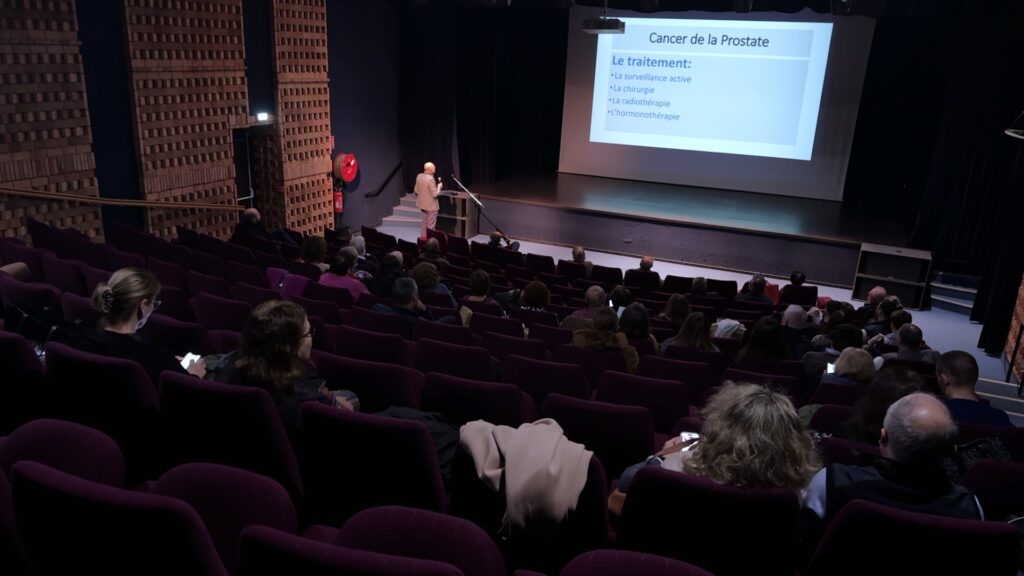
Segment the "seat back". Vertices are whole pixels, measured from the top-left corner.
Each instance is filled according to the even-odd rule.
[[[186,284],[189,295],[193,297],[203,294],[215,296],[223,298],[227,298],[229,293],[229,282],[222,277],[214,276],[203,274],[191,270],[186,273]]]
[[[84,326],[94,326],[101,317],[100,313],[93,308],[91,299],[87,297],[77,295],[70,292],[64,292],[61,296],[61,307],[64,320],[70,322],[79,322]]]
[[[818,295],[818,287],[805,285],[797,286],[789,284],[783,287],[780,293],[779,304],[794,304],[804,306],[815,306]]]
[[[58,288],[63,292],[82,296],[86,296],[85,283],[79,265],[72,261],[59,259],[43,255],[41,261],[43,276],[46,283]]]
[[[847,440],[834,436],[821,438],[816,446],[822,458],[823,465],[829,465],[835,463],[853,466],[858,465],[869,465],[871,461],[881,456],[878,446]]]
[[[586,552],[578,556],[566,565],[559,576],[618,576],[624,574],[656,574],[660,576],[713,576],[711,573],[685,562],[650,554],[621,550],[606,549]]]
[[[202,520],[223,563],[230,573],[235,573],[239,559],[239,541],[243,529],[251,525],[265,526],[293,533],[297,530],[297,518],[295,508],[287,491],[276,481],[268,477],[237,468],[210,463],[192,463],[176,467],[165,473],[151,485],[150,492],[182,501],[192,507]]]
[[[506,576],[505,563],[499,550],[493,539],[479,527],[466,520],[434,512],[399,506],[383,506],[362,511],[351,517],[340,530],[333,543],[340,546],[380,553],[445,562],[457,567],[466,575],[493,576]]]
[[[209,348],[206,329],[197,323],[185,322],[160,314],[153,313],[138,334],[162,346],[175,355],[183,356],[188,353],[205,353]]]
[[[224,273],[229,283],[243,283],[253,286],[266,288],[267,284],[264,272],[259,267],[229,260],[224,262]]]
[[[687,386],[679,381],[649,378],[615,371],[606,371],[601,375],[594,400],[608,403],[644,407],[655,417],[655,431],[670,435],[677,421],[689,414],[689,398]]]
[[[348,574],[364,576],[463,576],[463,572],[454,566],[440,562],[373,553],[322,542],[263,526],[251,526],[242,531],[240,562],[237,576],[278,576],[282,574],[301,574],[305,576],[335,576],[341,574]]]
[[[529,329],[539,324],[551,327],[558,327],[558,319],[555,313],[547,311],[519,308],[514,308],[509,311],[509,316],[518,320]]]
[[[584,370],[580,365],[546,361],[519,355],[509,355],[504,359],[502,371],[502,381],[518,386],[533,398],[538,405],[542,404],[546,396],[552,393],[582,399],[590,399],[590,387]]]
[[[609,478],[618,478],[626,467],[644,460],[654,451],[654,418],[647,409],[634,406],[624,406],[573,398],[556,394],[548,394],[541,407],[541,416],[551,418],[559,423],[568,439],[582,444],[595,453],[604,465]]]
[[[533,339],[538,339],[544,342],[547,349],[553,355],[557,352],[558,348],[565,344],[570,344],[572,340],[573,330],[565,329],[549,326],[542,324],[534,324],[530,329],[529,337]]]
[[[809,423],[809,428],[823,434],[830,434],[834,435],[840,432],[842,427],[850,418],[854,412],[853,408],[848,406],[832,405],[827,404],[821,406],[816,410]]]
[[[280,299],[279,293],[275,290],[239,282],[231,284],[229,288],[230,298],[237,301],[245,302],[254,308],[264,302],[272,300]]]
[[[493,357],[499,360],[503,360],[511,354],[543,360],[550,360],[550,355],[543,341],[535,339],[530,339],[491,332],[485,332],[483,340],[483,345]]]
[[[447,343],[426,338],[418,341],[416,364],[416,368],[424,373],[437,372],[472,379],[490,382],[494,380],[494,362],[486,348],[473,347]]]
[[[406,338],[411,337],[411,330],[408,323],[402,317],[396,314],[376,312],[356,306],[351,311],[350,326],[364,330],[387,334],[394,334]]]
[[[52,341],[46,347],[48,388],[54,403],[54,412],[62,418],[85,425],[105,433],[117,442],[125,456],[127,483],[131,485],[146,478],[158,467],[161,454],[159,430],[160,420],[160,405],[155,386],[140,365],[130,360],[102,356],[83,352]]]
[[[462,299],[459,303],[460,306],[464,306],[472,310],[475,314],[479,313],[489,315],[495,317],[499,317],[503,316],[504,312],[500,305],[494,303],[488,302],[473,301],[465,299]]]
[[[146,268],[150,272],[159,280],[162,286],[168,286],[178,288],[186,288],[186,267],[176,264],[167,262],[151,256],[147,260]]]
[[[204,462],[228,465],[265,475],[280,482],[296,502],[301,502],[302,486],[297,461],[277,409],[269,394],[262,389],[205,381],[186,375],[166,372],[161,375],[160,390],[165,435],[168,439],[168,459],[170,465],[194,462]]]
[[[815,388],[807,404],[829,404],[851,406],[864,395],[868,386],[852,381],[841,381],[827,374],[822,376],[821,382]]]
[[[315,402],[308,402],[302,405],[296,445],[305,480],[306,516],[308,522],[341,525],[355,512],[376,506],[395,504],[443,512],[445,507],[445,497],[436,449],[428,429],[420,422],[343,410]],[[338,458],[339,441],[343,439],[359,439],[344,443],[344,458]],[[356,495],[348,498],[338,498],[339,494]]]
[[[0,381],[0,436],[6,435],[22,424],[40,416],[50,402],[46,396],[44,382],[45,370],[30,342],[18,334],[0,329],[0,366],[4,367],[3,377]]]
[[[962,484],[977,496],[988,520],[1003,521],[1015,517],[1024,516],[1024,464],[991,459],[985,459],[975,463],[962,478]]]
[[[413,332],[414,339],[419,340],[425,338],[461,345],[479,347],[483,345],[483,341],[480,336],[473,333],[469,328],[460,325],[444,324],[438,323],[421,318],[416,321]]]
[[[35,462],[24,461],[14,465],[12,491],[20,536],[39,573],[45,575],[81,573],[96,574],[146,574],[170,576],[184,574],[226,576],[226,571],[200,518],[190,506],[174,498],[125,490],[87,481]]]
[[[476,334],[482,336],[487,332],[492,332],[513,336],[524,337],[524,332],[522,323],[518,320],[491,315],[479,312],[474,312],[470,319],[469,328]]]
[[[1011,576],[1017,573],[1021,537],[1016,527],[1005,523],[956,519],[905,511],[865,501],[854,501],[843,507],[829,524],[810,561],[808,575],[899,574],[978,574]],[[871,553],[865,553],[864,542],[871,542]]]
[[[723,374],[728,364],[728,358],[723,352],[703,351],[693,347],[668,346],[663,354],[663,357],[676,360],[681,360],[691,362],[701,362],[710,365],[712,372],[712,379],[714,383],[720,382]]]
[[[19,461],[28,460],[41,463],[82,479],[114,487],[124,487],[124,460],[120,449],[114,440],[100,431],[72,422],[49,419],[39,419],[27,423],[12,432],[0,445],[0,473],[10,477],[14,465]]]
[[[554,355],[557,362],[578,364],[584,368],[592,388],[596,388],[601,375],[604,371],[611,370],[623,372],[627,372],[627,364],[625,358],[619,350],[613,350],[597,352],[567,344],[559,347]]]
[[[237,301],[206,293],[190,298],[191,308],[197,323],[208,329],[224,329],[236,331],[241,331],[244,324],[250,313],[250,305],[245,302]]]
[[[722,381],[732,381],[736,383],[744,382],[760,384],[764,385],[788,395],[795,405],[799,406],[803,391],[800,381],[795,378],[771,374],[767,374],[736,369],[727,369],[722,377]]]
[[[287,299],[300,305],[306,312],[307,316],[315,316],[321,318],[326,324],[339,325],[343,323],[343,317],[340,308],[334,302],[328,301],[316,300],[297,295],[289,295]]]
[[[423,393],[422,408],[427,411],[439,412],[445,415],[447,419],[457,426],[476,420],[482,420],[497,425],[516,427],[522,424],[535,421],[537,417],[536,405],[531,397],[515,385],[485,381],[472,380],[434,372],[427,375],[426,386]]]
[[[636,375],[652,378],[682,382],[687,386],[689,402],[696,405],[704,395],[707,390],[717,384],[712,378],[712,367],[704,362],[692,362],[657,356],[646,356],[641,359]]]
[[[619,543],[623,548],[671,557],[697,565],[717,575],[727,576],[753,574],[791,576],[798,568],[800,504],[795,490],[740,488],[725,485],[698,476],[650,466],[640,469],[634,478],[622,512]],[[721,546],[722,542],[741,542],[742,553]],[[656,519],[666,517],[687,519],[680,522],[664,523]]]
[[[329,388],[334,389],[345,388],[354,392],[359,398],[362,412],[373,413],[385,410],[391,406],[419,408],[425,383],[425,376],[417,370],[391,362],[374,362],[336,355],[314,350],[311,355],[311,359],[316,367],[318,376],[326,380]]]
[[[351,309],[354,304],[351,292],[344,288],[339,288],[325,285],[318,282],[311,282],[306,285],[305,297],[312,299],[330,302],[343,309]]]
[[[330,327],[334,335],[334,354],[369,361],[391,363],[411,367],[413,363],[404,340],[400,335],[375,332],[346,325]]]

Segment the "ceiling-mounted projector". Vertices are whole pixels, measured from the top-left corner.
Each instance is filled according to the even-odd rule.
[[[599,17],[595,18],[584,19],[582,25],[583,32],[590,34],[623,34],[625,30],[625,22],[616,18]]]

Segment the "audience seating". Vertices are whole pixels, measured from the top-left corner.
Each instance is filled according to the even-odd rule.
[[[652,466],[643,468],[635,475],[623,508],[618,544],[624,548],[671,557],[702,567],[717,576],[766,575],[791,576],[796,572],[799,562],[800,503],[795,490],[742,488],[723,485],[709,479]],[[726,542],[735,543],[735,547],[722,546]],[[666,523],[665,518],[677,519]]]
[[[309,282],[306,286],[305,297],[312,299],[330,302],[343,309],[351,309],[354,305],[354,301],[351,293],[347,289],[328,286],[317,282]]]
[[[679,419],[689,414],[689,399],[687,386],[678,381],[651,378],[613,371],[606,371],[601,375],[594,400],[607,403],[642,407],[649,410],[655,419],[655,431],[668,435],[672,433],[673,427]]]
[[[617,350],[598,352],[570,345],[562,345],[557,350],[555,356],[556,361],[564,363],[578,364],[584,368],[592,388],[596,387],[602,373],[607,370],[627,372],[627,364],[625,358],[621,352]]]
[[[355,574],[363,576],[465,576],[457,567],[446,563],[367,552],[309,539],[286,532],[262,526],[251,526],[242,531],[240,562],[237,576],[279,576],[283,574],[301,574],[305,576],[332,576],[340,574]]]
[[[458,345],[425,338],[418,341],[416,367],[425,374],[436,372],[482,381],[494,381],[494,361],[485,348]]]
[[[85,282],[78,264],[71,261],[48,256],[42,256],[41,260],[42,272],[45,282],[59,289],[63,292],[82,296],[86,295]]]
[[[225,277],[225,261],[220,257],[193,250],[191,256],[190,269],[199,273],[211,276],[220,277]],[[233,264],[228,261],[228,265]]]
[[[445,508],[445,499],[437,453],[428,430],[419,422],[336,409],[316,402],[307,402],[302,405],[296,444],[305,484],[305,515],[309,522],[340,526],[355,512],[380,505],[394,504],[442,512]]]
[[[311,353],[311,359],[317,370],[317,375],[326,380],[329,389],[349,389],[358,395],[361,405],[361,412],[372,413],[382,411],[391,406],[419,408],[426,378],[423,373],[396,363],[376,362],[346,357],[315,350]]]
[[[351,317],[350,325],[359,329],[381,333],[394,334],[406,338],[411,337],[411,331],[408,323],[400,315],[390,313],[376,312],[356,306],[351,311]]]
[[[229,283],[242,283],[262,288],[266,288],[266,277],[263,271],[257,267],[228,260],[223,263],[224,268],[223,273]]]
[[[187,268],[180,265],[166,262],[154,257],[149,257],[147,260],[147,268],[160,282],[162,286],[165,286],[184,289],[186,286],[186,274]],[[111,273],[107,273],[108,278]]]
[[[316,300],[297,295],[289,295],[286,299],[300,305],[305,311],[308,316],[316,316],[326,323],[332,325],[340,325],[346,323],[341,309],[334,302],[330,301]]]
[[[521,308],[512,308],[509,313],[510,318],[516,319],[529,329],[538,324],[553,327],[558,327],[558,317],[552,312]]]
[[[483,337],[483,345],[493,357],[500,361],[513,354],[543,360],[550,360],[550,355],[543,341],[539,340],[501,334],[494,332],[486,332]]]
[[[169,440],[166,453],[169,465],[197,462],[207,462],[237,467],[270,477],[281,483],[295,502],[301,502],[302,484],[296,457],[271,396],[263,389],[204,381],[188,375],[164,372],[161,376],[159,389],[164,433]]]
[[[847,465],[869,465],[871,461],[881,456],[878,446],[847,440],[834,436],[820,439],[817,447],[822,459],[823,465],[837,463]]]
[[[715,383],[720,382],[725,371],[728,365],[728,357],[722,352],[716,352],[699,350],[693,347],[668,346],[663,355],[664,358],[693,362],[699,362],[708,364],[712,370],[712,378]]]
[[[522,338],[524,335],[523,325],[520,321],[499,316],[494,316],[479,312],[475,312],[470,318],[469,327],[475,334],[482,336],[488,332],[492,332]]]
[[[646,408],[618,405],[573,398],[557,394],[547,394],[541,408],[542,417],[552,418],[560,424],[568,439],[582,444],[595,453],[604,465],[610,479],[617,479],[626,467],[644,460],[655,451],[655,429],[654,418]]]
[[[414,359],[410,353],[411,346],[407,345],[401,336],[397,334],[383,333],[362,329],[346,325],[330,327],[333,334],[334,345],[333,352],[339,355],[371,361],[391,363],[410,367],[414,366]],[[353,314],[359,309],[353,308]]]
[[[500,305],[487,302],[471,301],[463,298],[459,303],[460,306],[466,307],[473,311],[475,314],[479,313],[489,315],[495,317],[502,317],[504,312]]]
[[[209,295],[224,298],[228,298],[229,290],[229,282],[222,277],[203,274],[191,270],[186,273],[186,281],[188,293],[193,297],[200,295]]]
[[[207,330],[199,324],[180,321],[168,316],[154,313],[149,318],[143,328],[139,331],[139,335],[161,345],[174,355],[183,356],[188,353],[203,353],[210,347],[207,338]]]
[[[48,402],[41,416],[52,415],[91,427],[107,434],[117,442],[125,457],[128,486],[139,482],[155,471],[161,454],[160,429],[160,402],[154,385],[144,370],[134,361],[86,353],[62,344],[52,342],[46,345]]]
[[[646,356],[641,359],[637,373],[638,376],[668,380],[673,380],[684,383],[687,387],[689,402],[694,403],[703,397],[706,391],[717,383],[712,378],[712,369],[709,364],[702,362],[691,362],[656,356]]]
[[[542,404],[546,396],[553,393],[575,398],[590,399],[590,387],[583,368],[579,365],[553,362],[517,355],[509,355],[504,360],[502,368],[502,381],[517,385],[534,399],[538,406]]]
[[[479,347],[483,345],[483,339],[474,333],[467,327],[451,324],[443,324],[421,318],[416,321],[413,331],[413,337],[417,340],[428,338],[439,341],[467,346]]]
[[[828,380],[824,375],[822,380],[814,389],[807,404],[829,404],[845,406],[851,406],[859,399],[863,396],[867,389],[867,385],[855,383],[841,383]]]
[[[120,449],[114,440],[100,431],[72,422],[49,419],[39,419],[23,424],[0,442],[0,472],[10,478],[13,466],[18,462],[27,460],[41,463],[60,471],[85,480],[119,488],[124,486],[125,476],[124,460]]]
[[[224,329],[240,331],[249,315],[251,308],[246,302],[231,300],[223,297],[205,293],[201,293],[191,298],[190,302],[193,313],[198,323],[208,329]]]
[[[572,330],[549,326],[542,324],[535,324],[529,328],[529,337],[543,341],[548,350],[553,356],[563,344],[570,344],[572,340],[573,334]]]
[[[422,408],[426,411],[443,413],[457,428],[474,420],[483,420],[492,424],[514,427],[537,420],[537,409],[533,398],[513,384],[474,380],[433,372],[428,374],[422,398]]]
[[[275,290],[261,287],[257,285],[252,285],[240,282],[234,282],[229,287],[229,295],[231,299],[247,303],[249,306],[254,308],[260,304],[267,301],[280,299],[279,293]]]
[[[1020,534],[1016,527],[1007,523],[963,520],[904,511],[864,501],[854,501],[843,507],[829,524],[812,556],[808,570],[802,572],[811,576],[849,576],[867,574],[983,574],[993,576],[1014,576],[1019,566]]]
[[[837,434],[853,414],[853,409],[847,406],[831,405],[826,404],[819,407],[812,417],[808,427],[811,429],[824,434]]]
[[[43,406],[50,401],[44,391],[45,369],[28,340],[17,334],[0,329],[0,365],[4,369],[3,377],[0,381],[0,436],[5,435],[34,418],[40,416]]]
[[[1024,464],[999,460],[986,460],[977,461],[961,479],[961,483],[977,496],[982,505],[987,520],[1002,521],[1017,517],[1024,516]]]
[[[122,574],[224,576],[228,574],[200,517],[189,505],[175,498],[120,489],[84,480],[35,462],[22,461],[14,466],[11,484],[20,537],[40,575],[84,573],[93,574]]]
[[[752,383],[761,384],[788,395],[795,405],[799,406],[802,395],[802,387],[799,381],[795,378],[770,374],[766,374],[730,368],[722,375],[722,382],[730,381],[737,383]]]
[[[84,326],[91,326],[96,324],[100,317],[99,312],[93,307],[91,298],[77,295],[71,292],[64,292],[61,296],[60,304],[64,320],[70,322],[79,322]]]
[[[618,576],[628,574],[644,574],[654,576],[714,576],[710,573],[690,564],[672,559],[654,555],[622,550],[596,550],[580,555],[567,564],[561,572],[559,576]]]

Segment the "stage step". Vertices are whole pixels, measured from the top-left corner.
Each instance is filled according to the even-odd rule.
[[[420,211],[416,206],[416,197],[412,194],[406,194],[399,198],[398,204],[393,207],[391,215],[383,218],[382,223],[397,227],[419,229],[422,216]]]
[[[941,271],[934,273],[930,285],[932,306],[943,309],[967,315],[971,313],[977,293],[977,288],[980,283],[980,278],[961,274],[954,274]]]

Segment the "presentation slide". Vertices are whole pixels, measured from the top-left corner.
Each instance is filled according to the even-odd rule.
[[[685,19],[625,18],[625,34],[599,34],[594,68],[593,97],[589,137],[591,142],[810,161],[813,154],[818,115],[833,29],[832,23]]]

